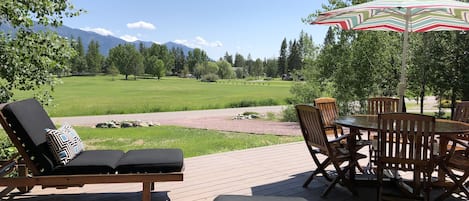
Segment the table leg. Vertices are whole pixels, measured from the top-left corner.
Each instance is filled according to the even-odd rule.
[[[349,179],[353,182],[355,182],[356,166],[357,168],[358,163],[356,158],[356,154],[354,150],[355,150],[356,146],[356,139],[357,135],[359,135],[360,130],[356,128],[350,128],[350,138],[347,144],[348,144],[348,148],[350,152],[351,160],[349,166],[350,164],[350,169],[349,174],[350,172]]]
[[[442,158],[444,158],[446,154],[447,150],[447,147],[449,140],[448,138],[442,135],[440,135],[439,148],[439,156]],[[438,168],[438,172],[437,181],[439,183],[444,183],[445,179],[445,174],[442,168]]]

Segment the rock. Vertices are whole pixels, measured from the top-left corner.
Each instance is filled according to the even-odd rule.
[[[99,128],[120,128],[139,127],[143,127],[160,126],[160,124],[158,123],[148,122],[140,121],[142,120],[130,121],[128,120],[120,122],[113,120],[111,120],[111,121],[103,123],[99,123],[94,127]]]

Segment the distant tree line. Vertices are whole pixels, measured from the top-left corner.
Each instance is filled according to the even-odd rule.
[[[276,58],[253,59],[249,53],[247,58],[237,52],[234,57],[226,51],[225,56],[216,61],[212,61],[208,56],[206,52],[198,48],[192,49],[186,56],[181,48],[177,48],[167,49],[165,45],[154,44],[150,47],[145,47],[143,43],[140,43],[138,48],[131,44],[121,44],[109,50],[108,57],[101,55],[99,50],[100,46],[98,42],[93,40],[89,43],[86,52],[80,37],[70,39],[71,45],[77,53],[71,60],[71,67],[69,72],[60,71],[55,73],[59,75],[70,73],[73,75],[92,75],[100,73],[115,75],[120,74],[124,75],[126,80],[133,75],[135,80],[139,75],[147,75],[159,79],[164,76],[169,75],[177,75],[183,77],[192,77],[206,81],[214,81],[218,79],[225,79],[253,77],[259,79],[266,77],[274,78],[287,76],[293,80],[293,75],[298,74],[298,71],[304,68],[304,58],[311,53],[306,53],[307,49],[312,43],[312,37],[302,31],[299,38],[287,43],[286,37],[282,42],[280,48],[280,56]]]

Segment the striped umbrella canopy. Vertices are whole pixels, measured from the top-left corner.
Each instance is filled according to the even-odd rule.
[[[415,32],[439,31],[454,30],[469,30],[469,3],[452,0],[376,0],[365,3],[321,13],[311,24],[320,24],[337,26],[345,30],[364,30],[387,31],[403,32],[403,45],[401,74],[398,89],[398,94],[400,98],[399,111],[402,111],[406,86],[406,65],[408,42],[408,32]]]

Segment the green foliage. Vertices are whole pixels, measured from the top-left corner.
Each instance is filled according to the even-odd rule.
[[[108,62],[113,64],[117,66],[121,74],[125,74],[125,79],[127,80],[129,75],[134,75],[135,77],[143,72],[143,59],[142,55],[138,52],[133,44],[123,44],[125,45],[120,44],[109,51]]]
[[[222,60],[221,60],[217,62],[218,68],[218,75],[220,79],[230,79],[234,77],[234,72],[232,67],[230,63],[226,61]]]
[[[231,108],[246,107],[265,106],[274,105],[278,105],[278,101],[270,98],[268,99],[254,100],[243,100],[236,102],[231,102],[227,104],[227,107]]]
[[[196,74],[196,66],[202,64],[203,64],[209,61],[209,57],[207,56],[206,52],[198,48],[196,48],[192,51],[190,51],[187,57],[187,62],[188,68],[190,73],[195,74]],[[200,73],[199,75],[201,75]]]
[[[85,56],[86,60],[87,68],[87,72],[93,74],[100,73],[104,62],[104,56],[100,54],[99,49],[99,44],[97,41],[93,41],[93,40],[89,43],[88,48],[88,50]]]
[[[1,131],[0,138],[0,160],[7,160],[11,159],[11,157],[17,153],[17,150],[11,142],[9,138],[7,137],[6,133],[2,132]]]
[[[204,82],[215,82],[219,79],[218,75],[217,75],[213,73],[210,73],[206,74],[201,77],[201,81]]]
[[[287,42],[286,38],[284,38],[281,44],[280,53],[278,60],[278,73],[281,77],[284,73],[285,75],[288,71],[287,70],[288,65],[287,64]]]
[[[194,73],[197,78],[202,78],[203,81],[205,79],[203,78],[205,75],[209,75],[207,78],[211,78],[212,80],[210,81],[216,81],[218,79],[218,75],[217,74],[219,71],[219,67],[217,63],[213,62],[206,62],[202,63],[198,63],[195,68],[195,73]],[[216,77],[212,75],[211,75],[208,74],[213,74],[217,75]],[[215,80],[212,79],[215,78],[216,78]]]
[[[52,73],[65,71],[68,67],[68,61],[74,55],[74,51],[70,48],[70,44],[66,39],[59,37],[56,33],[48,32],[36,32],[31,29],[35,23],[47,26],[61,26],[63,17],[70,17],[78,15],[81,11],[75,11],[70,2],[66,1],[30,0],[23,1],[7,0],[3,0],[0,4],[0,25],[5,25],[15,27],[15,33],[6,33],[0,32],[0,102],[6,102],[10,100],[13,95],[13,90],[30,91],[34,91],[38,99],[46,104],[50,99],[50,93],[57,82]]]
[[[292,105],[290,105],[282,111],[282,118],[281,120],[285,122],[298,122],[298,118],[296,110],[294,106]]]
[[[159,127],[139,128],[113,129],[76,128],[81,138],[84,142],[88,150],[103,149],[124,150],[152,148],[158,147],[161,148],[182,148],[185,157],[191,157],[203,155],[250,148],[299,141],[303,138],[296,136],[254,135],[239,133],[224,132],[201,129],[194,129],[169,126],[157,126]]]
[[[159,79],[165,75],[165,73],[166,69],[165,69],[163,60],[159,59],[155,56],[149,56],[151,57],[147,57],[145,63],[146,65],[145,69],[145,73],[146,73],[150,74]]]

